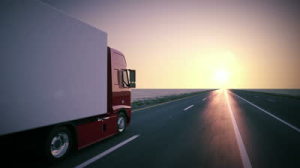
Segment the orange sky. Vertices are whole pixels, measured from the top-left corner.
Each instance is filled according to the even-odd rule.
[[[218,88],[222,87],[233,88],[300,88],[300,53],[300,24],[299,20],[300,12],[300,5],[284,1],[263,2],[259,1],[199,1],[153,0],[149,1],[133,0],[118,0],[112,1],[90,0],[43,0],[77,18],[103,30],[108,33],[109,46],[119,50],[125,54],[129,67],[137,70],[137,88]]]

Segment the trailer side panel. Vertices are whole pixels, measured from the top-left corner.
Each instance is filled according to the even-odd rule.
[[[69,16],[39,1],[31,1],[13,0],[4,2],[0,5],[1,15],[1,25],[0,34],[1,38],[0,75],[0,135],[21,131],[87,117],[107,113],[107,37],[106,33]]]

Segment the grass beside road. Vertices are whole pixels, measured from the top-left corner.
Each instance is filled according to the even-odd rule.
[[[143,108],[154,105],[167,102],[172,101],[179,99],[181,99],[187,97],[198,95],[198,94],[208,92],[212,90],[205,90],[207,91],[203,91],[188,93],[180,94],[164,96],[160,97],[151,98],[139,100],[132,102],[132,109],[135,110],[142,108]]]

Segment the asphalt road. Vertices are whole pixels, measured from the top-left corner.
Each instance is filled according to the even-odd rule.
[[[131,168],[169,168],[220,167],[236,168],[245,167],[300,167],[300,100],[281,96],[274,96],[261,93],[254,93],[238,90],[229,91],[223,90],[217,90],[191,97],[136,111],[133,112],[132,122],[130,126],[124,134],[118,135],[74,153],[66,159],[53,165],[47,165],[38,159],[34,159],[28,156],[20,160],[16,159],[9,162],[12,164],[18,163],[24,166],[37,167],[57,167],[120,168],[130,167]]]

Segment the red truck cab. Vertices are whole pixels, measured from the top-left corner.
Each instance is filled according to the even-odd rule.
[[[89,145],[102,140],[118,133],[122,133],[130,123],[131,115],[131,88],[135,87],[135,70],[127,69],[127,64],[124,55],[120,52],[112,48],[108,47],[108,58],[107,83],[108,87],[107,94],[107,109],[107,114],[94,117],[90,121],[76,126],[77,138],[77,148],[80,149],[85,147]]]

